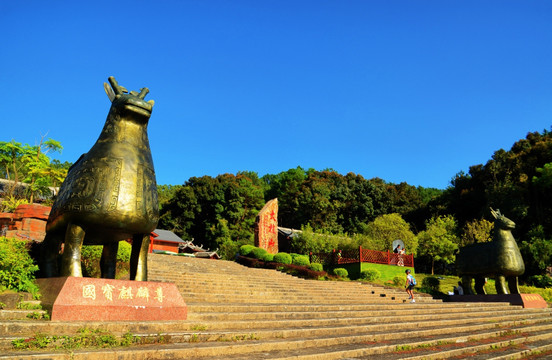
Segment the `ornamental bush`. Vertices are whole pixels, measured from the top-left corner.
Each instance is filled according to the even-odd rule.
[[[376,269],[368,269],[361,272],[361,279],[363,279],[369,281],[373,281],[381,277],[381,272]]]
[[[348,271],[344,268],[335,268],[333,271],[333,273],[337,276],[345,278],[349,277],[348,276]]]
[[[256,259],[262,260],[264,256],[265,254],[266,256],[267,252],[266,250],[262,248],[254,247],[250,254],[250,257],[252,257]]]
[[[276,254],[275,253],[273,260],[274,262],[284,264],[291,264],[292,262],[292,258],[290,254],[284,252],[280,252]]]
[[[246,244],[241,246],[239,251],[241,256],[247,256],[252,252],[255,247],[252,245],[250,245]]]
[[[532,285],[533,286],[541,288],[548,288],[552,287],[552,277],[545,275],[533,275],[528,278],[528,284]]]
[[[259,259],[264,261],[266,262],[270,262],[274,261],[274,254],[271,254],[267,252],[267,253],[263,255],[262,259]]]
[[[424,288],[434,292],[439,292],[440,285],[440,281],[437,277],[431,276],[427,277],[425,277],[422,282],[422,288]]]
[[[298,255],[294,257],[292,257],[292,263],[296,265],[303,266],[308,266],[310,265],[310,261],[308,256],[306,255]]]
[[[319,263],[311,263],[309,267],[311,270],[316,271],[323,271],[323,265]]]
[[[0,289],[5,288],[11,289],[17,291],[24,291],[29,292],[35,296],[38,294],[38,289],[34,282],[34,272],[38,271],[38,266],[34,263],[25,246],[26,242],[22,240],[11,238],[0,237]]]

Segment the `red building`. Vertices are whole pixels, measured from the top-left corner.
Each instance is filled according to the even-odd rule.
[[[186,242],[171,231],[159,229],[155,229],[150,236],[151,240],[149,252],[151,253],[154,251],[168,251],[176,253],[180,252],[179,251],[179,245],[183,244]]]

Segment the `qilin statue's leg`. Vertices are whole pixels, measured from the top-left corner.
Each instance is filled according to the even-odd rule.
[[[81,248],[84,240],[85,232],[83,228],[70,222],[66,231],[64,245],[64,250],[62,255],[61,276],[67,276],[82,277],[81,258]]]
[[[510,294],[518,294],[520,293],[518,283],[518,277],[516,276],[512,276],[507,278],[509,291],[510,291]]]
[[[143,281],[147,281],[147,257],[149,248],[150,240],[149,234],[135,234],[133,237],[132,249],[131,253],[130,266],[130,280]]]
[[[470,295],[474,294],[474,292],[472,286],[472,277],[468,276],[462,276],[461,280],[463,289],[465,295]]]
[[[504,276],[500,275],[497,275],[495,279],[495,286],[497,294],[508,294],[508,290],[506,286],[506,281]]]
[[[475,290],[477,294],[486,294],[486,291],[484,287],[485,283],[485,278],[480,276],[476,277],[475,278]]]
[[[62,237],[58,234],[53,234],[49,233],[46,236],[42,244],[43,248],[43,254],[40,260],[40,270],[43,276],[48,278],[51,277],[55,277],[59,275],[58,264],[59,254],[61,246],[62,241]]]
[[[100,261],[101,277],[103,278],[114,279],[116,274],[116,267],[117,255],[119,244],[118,240],[104,245],[103,248],[102,255]]]

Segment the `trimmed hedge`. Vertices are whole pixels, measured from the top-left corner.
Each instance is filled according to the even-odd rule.
[[[422,284],[422,288],[428,289],[429,291],[434,292],[438,292],[440,287],[440,280],[436,277],[432,276],[428,276],[423,279]]]
[[[292,264],[292,258],[290,254],[284,252],[280,252],[276,254],[275,253],[273,260],[274,262],[284,264]]]
[[[337,276],[345,278],[349,277],[348,276],[348,271],[346,269],[342,268],[335,268],[333,271],[333,273]]]
[[[367,280],[369,281],[373,281],[381,277],[381,273],[376,269],[368,269],[361,272],[361,279]]]
[[[323,265],[319,263],[311,263],[309,267],[311,270],[316,271],[323,271]]]
[[[267,253],[267,251],[266,250],[262,248],[254,247],[250,254],[251,257],[258,259],[263,260],[263,258]]]
[[[266,262],[273,262],[274,260],[274,254],[271,254],[267,252],[267,253],[263,255],[263,257],[259,260],[262,260]]]
[[[252,252],[255,247],[256,246],[246,244],[241,246],[239,251],[241,256],[247,256]]]
[[[292,258],[292,263],[296,265],[304,266],[308,266],[310,265],[310,261],[308,256],[306,255],[298,255]]]

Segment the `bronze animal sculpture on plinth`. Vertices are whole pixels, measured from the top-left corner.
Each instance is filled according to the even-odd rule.
[[[88,153],[82,155],[70,169],[54,203],[47,223],[44,250],[39,261],[41,271],[44,277],[65,276],[82,277],[81,260],[81,245],[103,245],[100,267],[102,278],[114,278],[119,241],[132,238],[132,247],[130,265],[130,280],[147,281],[147,256],[151,233],[156,227],[159,216],[156,182],[152,158],[147,133],[147,126],[154,104],[153,100],[144,101],[149,89],[143,87],[139,93],[134,91],[129,92],[112,77],[108,78],[111,86],[104,82],[104,88],[112,104],[102,131],[98,139]],[[60,267],[58,261],[62,242],[64,244]]]
[[[462,278],[462,285],[466,294],[474,294],[471,284],[472,277],[475,281],[475,292],[478,294],[485,294],[484,284],[487,277],[494,277],[497,294],[508,294],[508,292],[514,294],[519,294],[518,281],[518,277],[524,273],[525,267],[522,257],[516,242],[511,232],[515,227],[515,223],[501,214],[499,210],[495,211],[491,207],[491,212],[495,219],[494,226],[494,236],[491,242],[473,244],[465,247],[462,247],[456,257],[456,265],[458,276]],[[506,281],[508,285],[506,288]]]

